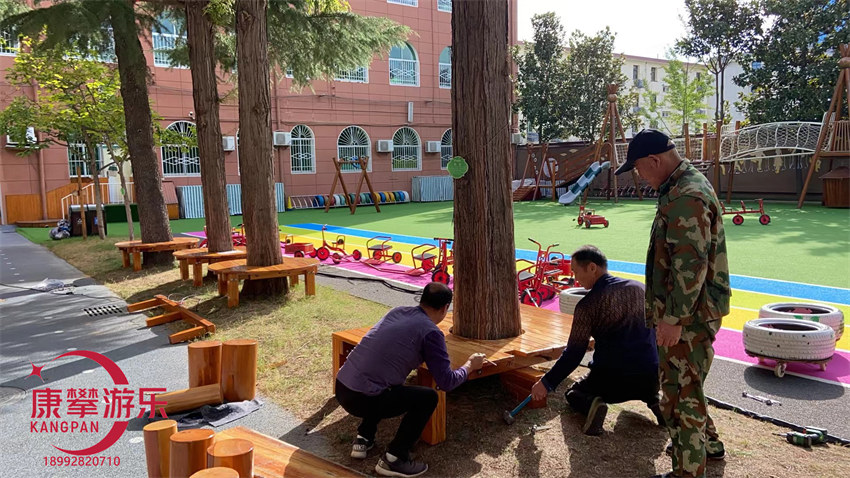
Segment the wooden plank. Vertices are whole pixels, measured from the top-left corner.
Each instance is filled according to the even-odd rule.
[[[180,320],[182,317],[182,313],[178,311],[173,311],[160,315],[152,317],[146,319],[146,326],[151,327]]]
[[[239,279],[233,275],[229,275],[227,283],[227,291],[228,307],[230,308],[237,307],[239,303]]]
[[[188,265],[188,261],[184,258],[180,258],[179,260],[178,258],[179,271],[180,269],[181,280],[186,281],[189,279]]]
[[[5,195],[6,207],[5,211],[7,224],[13,224],[19,221],[34,221],[42,219],[42,208],[41,199],[39,194],[25,194],[21,195]],[[54,215],[49,217],[61,217],[61,213],[59,216]]]
[[[437,406],[421,435],[421,439],[428,444],[433,445],[440,443],[446,440],[446,391],[437,390],[438,398]],[[417,381],[419,385],[426,386],[437,389],[436,382],[434,380],[431,374],[424,368],[417,369]]]
[[[135,303],[128,304],[127,308],[128,312],[136,312],[152,308],[161,306],[163,303],[159,295],[151,299]]]
[[[291,478],[352,478],[365,476],[353,470],[320,457],[292,445],[244,427],[236,427],[222,431],[217,434],[217,440],[230,439],[245,439],[251,441],[254,445],[254,475],[268,478],[286,477]]]
[[[197,326],[183,331],[172,334],[169,337],[169,342],[172,344],[180,343],[186,341],[202,336],[206,335],[208,331],[205,327]]]

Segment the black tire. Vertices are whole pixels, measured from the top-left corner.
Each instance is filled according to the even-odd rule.
[[[304,252],[302,251],[295,251],[293,255],[298,258],[304,257]]]
[[[525,289],[527,290],[523,291],[520,297],[521,303],[528,305],[532,305],[536,307],[539,307],[542,301],[542,297],[538,291],[530,289]]]
[[[733,217],[732,221],[734,225],[741,225],[744,221],[744,219],[742,215],[738,214]]]
[[[392,261],[397,264],[401,262],[403,257],[402,256],[401,252],[394,252],[391,257]]]
[[[355,249],[352,253],[352,258],[357,261],[358,261],[362,258],[362,254],[359,250]]]
[[[324,247],[320,247],[317,252],[317,256],[320,261],[322,261],[326,260],[330,256],[330,252],[328,248]]]
[[[342,256],[338,253],[333,253],[331,257],[334,264],[338,264],[341,262],[342,258]]]
[[[432,275],[432,281],[439,282],[449,286],[451,276],[445,271],[438,269]]]
[[[768,225],[769,224],[771,219],[769,215],[765,214],[764,214],[760,216],[759,219],[760,224],[764,225]]]

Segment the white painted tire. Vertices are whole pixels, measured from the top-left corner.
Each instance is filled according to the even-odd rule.
[[[760,318],[746,322],[743,331],[744,348],[751,355],[793,361],[812,361],[825,360],[831,357],[835,351],[835,333],[832,328],[822,323],[780,318]]]
[[[559,305],[561,313],[573,314],[577,303],[586,295],[589,291],[581,287],[576,287],[567,289],[561,292],[559,298]]]
[[[824,304],[795,302],[781,303],[773,303],[764,305],[759,312],[759,318],[766,318],[771,317],[812,321],[821,323],[830,326],[835,332],[835,341],[839,340],[843,334],[844,328],[844,319],[843,312],[835,307]]]

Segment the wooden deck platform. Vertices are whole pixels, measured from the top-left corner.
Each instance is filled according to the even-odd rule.
[[[248,266],[245,260],[233,260],[214,263],[208,266],[209,270],[218,275],[218,296],[227,295],[228,299],[228,307],[236,307],[239,303],[239,280],[255,280],[284,277],[288,277],[292,287],[298,284],[298,275],[303,275],[305,279],[305,289],[306,295],[315,295],[315,278],[320,260],[306,257],[286,257],[281,264],[270,266]]]
[[[245,259],[247,255],[245,246],[239,246],[229,251],[214,253],[210,253],[207,247],[180,250],[173,253],[174,258],[178,261],[181,279],[185,281],[189,279],[189,266],[192,266],[193,285],[197,287],[203,285],[203,272],[202,268],[204,263],[208,264],[232,260]]]
[[[198,239],[193,237],[175,237],[170,241],[151,243],[143,243],[139,240],[118,242],[114,245],[122,252],[122,264],[125,268],[130,267],[131,263],[130,258],[132,255],[132,266],[134,271],[140,271],[142,266],[141,253],[146,252],[175,251],[197,247]]]

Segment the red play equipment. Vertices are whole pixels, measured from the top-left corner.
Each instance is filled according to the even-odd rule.
[[[600,224],[607,228],[609,226],[609,222],[605,217],[600,215],[596,215],[594,210],[586,209],[584,204],[581,204],[580,207],[579,214],[576,220],[578,226],[584,225],[586,229],[591,227],[591,225]]]
[[[314,257],[317,255],[313,244],[306,242],[294,242],[294,234],[286,234],[284,242],[284,252],[288,254],[292,254],[296,257],[303,257],[307,255]]]
[[[232,244],[234,246],[246,246],[246,238],[244,234],[244,228],[242,223],[237,226],[231,228]],[[197,247],[207,247],[208,240],[205,236]],[[206,226],[204,226],[204,232],[206,235]]]
[[[722,214],[727,215],[734,214],[732,221],[734,225],[741,225],[744,221],[742,214],[759,214],[759,222],[763,225],[768,225],[771,221],[770,216],[764,212],[763,199],[757,199],[758,203],[758,209],[747,209],[743,200],[741,203],[741,210],[727,209],[721,201]]]
[[[371,265],[381,265],[391,260],[395,263],[401,262],[402,258],[401,252],[392,252],[392,245],[388,243],[393,239],[390,236],[380,235],[368,239],[366,246],[371,257],[365,260],[364,263]]]
[[[549,245],[544,251],[541,244],[530,238],[528,239],[538,246],[537,258],[534,262],[524,259],[519,259],[517,263],[525,262],[530,265],[518,271],[517,276],[518,289],[520,301],[524,304],[539,307],[543,301],[551,299],[562,290],[574,286],[576,282],[572,276],[570,260],[561,252],[551,251],[552,246],[557,248],[558,244]]]
[[[337,238],[329,244],[326,239],[325,232],[327,228],[327,223],[322,228],[322,239],[323,245],[312,254],[311,257],[316,257],[323,261],[330,257],[332,258],[333,262],[337,264],[344,260],[351,261],[358,261],[362,258],[362,254],[358,249],[354,249],[351,254],[347,254],[345,244],[346,240],[344,235],[337,235]]]
[[[446,285],[450,284],[451,276],[448,271],[448,266],[453,265],[453,251],[450,249],[453,239],[447,238],[434,238],[438,243],[437,247],[438,253],[434,266],[432,276],[432,280],[436,282],[440,282]]]

